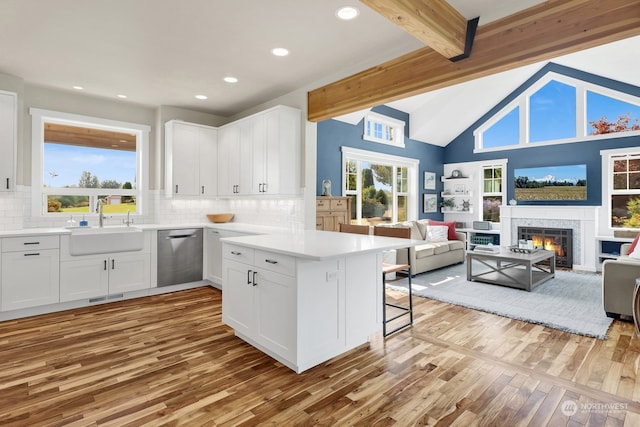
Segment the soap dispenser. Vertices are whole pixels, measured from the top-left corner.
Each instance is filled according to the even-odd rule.
[[[83,215],[82,219],[79,224],[81,228],[82,227],[88,227],[88,222],[85,218],[84,215]]]
[[[76,221],[74,220],[72,215],[70,215],[70,217],[68,221],[67,222],[67,228],[74,228],[76,225]]]

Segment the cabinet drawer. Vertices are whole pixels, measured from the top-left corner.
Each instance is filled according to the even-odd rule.
[[[242,246],[231,244],[224,243],[223,246],[223,258],[243,263],[249,264],[253,264],[254,258],[254,249]]]
[[[347,209],[347,201],[342,199],[337,199],[339,200],[331,200],[330,206],[330,210],[335,211],[335,210],[344,211]]]
[[[50,236],[36,235],[34,236],[10,237],[2,238],[2,252],[29,251],[47,249],[59,249],[59,236]]]
[[[331,208],[331,200],[316,199],[316,210],[319,211],[329,211]]]
[[[256,268],[260,268],[290,276],[295,276],[295,258],[290,256],[266,251],[256,250],[254,264]]]

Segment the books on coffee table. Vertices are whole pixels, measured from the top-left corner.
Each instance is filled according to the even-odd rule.
[[[500,251],[500,246],[491,244],[483,244],[479,245],[476,245],[473,250],[473,251],[478,252],[495,253],[499,253]]]

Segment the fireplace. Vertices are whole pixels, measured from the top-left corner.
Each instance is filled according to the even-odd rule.
[[[539,247],[556,252],[556,267],[573,268],[573,229],[534,227],[526,227],[518,226],[518,239],[532,240],[535,247]]]

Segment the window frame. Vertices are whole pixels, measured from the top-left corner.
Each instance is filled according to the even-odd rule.
[[[618,190],[614,189],[614,172],[613,163],[615,158],[623,156],[640,156],[640,147],[629,147],[620,149],[602,150],[600,152],[601,156],[603,176],[602,183],[602,209],[606,214],[606,229],[613,233],[614,230],[619,231],[637,231],[639,228],[619,227],[615,227],[611,226],[612,210],[611,198],[615,195],[638,195],[640,198],[640,189],[630,190]],[[601,221],[600,226],[605,226]]]
[[[404,139],[404,132],[405,122],[401,120],[396,119],[370,111],[365,114],[363,122],[363,140],[384,144],[401,148],[405,148]],[[379,138],[368,134],[367,130],[368,126],[377,123],[390,128],[393,129],[393,136],[391,140],[383,138]]]
[[[146,125],[94,117],[41,109],[30,108],[29,112],[32,117],[32,148],[31,175],[32,197],[31,209],[33,217],[48,217],[53,218],[68,214],[62,213],[48,212],[48,195],[74,195],[89,196],[89,211],[85,215],[89,216],[95,214],[97,197],[105,195],[127,195],[136,197],[136,212],[131,215],[142,216],[148,211],[146,197],[149,187],[149,135],[151,127]],[[102,188],[65,188],[57,187],[44,188],[44,131],[45,123],[54,123],[121,132],[135,133],[136,137],[136,188],[131,190]],[[125,215],[123,214],[109,214],[114,216]]]
[[[505,160],[501,162],[496,162],[489,164],[482,164],[480,167],[480,181],[481,188],[479,201],[482,208],[479,211],[479,221],[485,221],[484,216],[484,197],[501,197],[501,207],[506,205],[506,198],[507,186],[506,188],[507,180],[507,165]],[[488,169],[494,170],[501,169],[500,185],[502,191],[498,192],[488,192],[484,191],[484,182],[485,184],[484,172]],[[493,222],[495,221],[489,221],[495,224],[500,224],[501,221]],[[495,182],[496,178],[491,179]]]
[[[602,140],[640,135],[640,131],[629,131],[605,134],[591,135],[587,132],[587,109],[586,100],[588,91],[624,102],[640,106],[640,98],[633,95],[553,72],[549,72],[542,77],[514,99],[507,104],[473,131],[474,139],[474,153],[480,153],[527,148],[578,142],[592,140]],[[535,142],[529,142],[530,114],[530,97],[545,86],[553,80],[576,88],[576,137]],[[519,139],[517,144],[487,148],[483,148],[483,133],[503,118],[517,106],[520,106],[519,117]]]
[[[392,222],[397,222],[398,212],[398,196],[407,196],[407,221],[418,220],[419,197],[418,190],[419,165],[420,161],[416,159],[385,154],[371,151],[356,149],[349,147],[341,146],[342,158],[342,195],[345,197],[355,196],[356,200],[356,205],[355,209],[356,215],[356,223],[360,225],[362,218],[362,172],[361,163],[365,162],[391,166],[393,167],[392,174],[393,178],[392,191],[392,205],[393,213]],[[348,161],[356,161],[356,190],[347,190],[347,179],[346,167]],[[407,167],[407,192],[399,192],[397,187],[397,170],[401,167]]]

